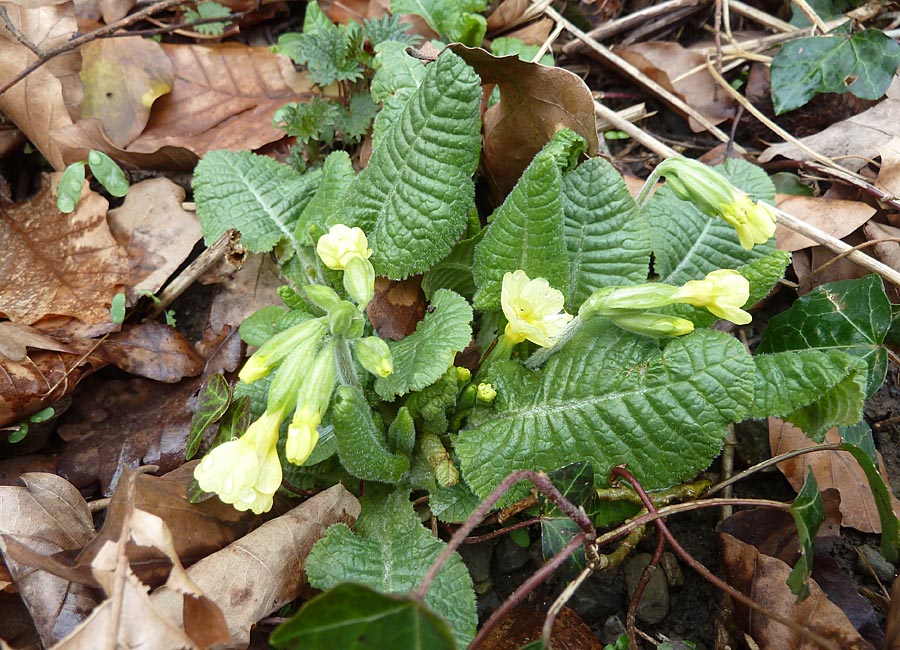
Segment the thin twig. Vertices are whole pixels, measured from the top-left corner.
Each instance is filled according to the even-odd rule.
[[[784,461],[804,454],[822,451],[842,451],[842,443],[832,444],[818,445],[801,449],[796,449],[776,456],[759,463],[742,471],[711,487],[706,494],[711,495],[755,473]]]
[[[644,591],[650,580],[657,569],[665,547],[665,537],[659,534],[656,547],[650,561],[642,573],[630,600],[626,616],[626,631],[629,641],[630,647],[637,648],[637,643],[635,633],[636,613]]]
[[[586,566],[575,579],[570,582],[560,594],[548,610],[542,629],[542,637],[545,648],[551,648],[552,629],[556,618],[562,608],[586,579],[593,573],[594,569],[590,566]]]

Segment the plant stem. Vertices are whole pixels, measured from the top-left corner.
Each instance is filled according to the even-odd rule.
[[[342,336],[336,336],[334,354],[336,369],[338,380],[341,384],[358,388],[362,388],[360,381],[356,373],[350,353],[348,341]]]
[[[638,210],[641,211],[649,197],[651,191],[663,173],[660,169],[660,165],[657,165],[648,177],[645,182],[635,200]]]

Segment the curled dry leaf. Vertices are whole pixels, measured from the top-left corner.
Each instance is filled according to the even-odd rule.
[[[307,556],[314,543],[323,536],[327,528],[334,523],[354,524],[360,512],[360,502],[339,483],[281,516],[268,522],[243,538],[192,566],[188,571],[190,578],[219,605],[225,615],[233,641],[219,648],[246,648],[251,627],[261,619],[298,596],[306,580],[304,568]],[[176,621],[182,621],[181,599],[174,590],[164,587],[152,593],[151,599],[155,606]],[[185,628],[190,628],[190,621],[184,620]]]
[[[83,547],[94,534],[91,515],[80,493],[64,479],[51,474],[26,474],[21,477],[26,487],[0,487],[0,551],[34,620],[37,629],[44,643],[49,646],[68,634],[97,603],[95,590],[42,571],[35,571],[8,557],[8,546],[11,541],[25,545],[38,554],[49,555],[62,551],[72,551]]]
[[[277,290],[283,283],[277,265],[269,254],[260,254],[248,255],[242,266],[235,271],[233,267],[228,269],[230,274],[218,282],[217,291],[213,299],[207,324],[209,331],[220,332],[225,326],[236,330],[246,318],[261,308],[272,305],[283,304]]]
[[[424,318],[426,310],[426,299],[421,287],[421,276],[412,276],[404,280],[397,281],[384,278],[376,278],[374,297],[366,307],[366,312],[374,328],[380,337],[398,341],[414,332],[419,322]]]
[[[0,247],[5,253],[0,264],[0,311],[16,321],[31,324],[47,315],[71,316],[89,325],[108,323],[111,298],[128,282],[129,266],[125,253],[112,236],[106,221],[107,201],[84,185],[79,205],[71,215],[63,215],[56,206],[56,190],[51,188],[49,176],[43,176],[41,191],[32,199],[0,211]]]
[[[103,352],[116,367],[132,374],[167,383],[175,383],[187,376],[195,376],[201,373],[204,367],[204,360],[184,336],[169,326],[153,321],[126,326],[122,332],[110,335],[102,344]]]
[[[8,321],[0,322],[0,354],[8,360],[22,362],[27,356],[27,348],[58,351],[59,352],[73,352],[72,348],[56,338],[48,336],[35,329],[25,325],[18,324]]]
[[[839,239],[845,237],[867,222],[876,213],[876,209],[864,202],[803,196],[778,195],[777,200],[778,207],[830,235]],[[802,235],[779,224],[776,228],[777,247],[781,250],[794,251],[817,245],[814,241],[807,238]]]
[[[843,517],[843,525],[865,532],[881,533],[881,525],[875,502],[862,469],[848,452],[825,451],[805,454],[780,463],[778,467],[795,490],[800,490],[808,467],[812,469],[820,489],[836,488],[841,496],[840,510]],[[777,418],[769,418],[769,435],[772,456],[790,451],[815,446],[813,442],[797,427]],[[842,440],[836,428],[826,432],[824,443],[829,444],[838,443]],[[892,506],[895,513],[900,513],[900,502],[892,494]],[[883,477],[887,477],[879,455],[879,468]]]
[[[457,44],[449,47],[477,71],[485,85],[496,84],[500,91],[500,102],[487,109],[483,117],[484,140],[482,158],[487,177],[498,200],[506,196],[537,152],[562,128],[572,129],[587,141],[587,155],[596,155],[599,146],[592,94],[583,81],[576,75],[566,70],[523,61],[514,56],[496,57],[479,48],[470,48]]]

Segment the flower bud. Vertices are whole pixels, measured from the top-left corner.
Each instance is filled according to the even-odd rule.
[[[480,383],[477,388],[477,399],[482,402],[487,403],[492,403],[497,396],[497,392],[491,383]]]
[[[359,363],[369,372],[377,377],[385,378],[393,373],[393,363],[392,354],[386,342],[377,336],[370,336],[356,342],[356,352]]]
[[[337,293],[329,287],[324,285],[308,285],[302,288],[302,295],[310,302],[324,311],[327,312],[336,304],[341,300]]]
[[[287,413],[294,409],[300,385],[315,357],[322,335],[315,337],[307,337],[291,352],[287,356],[275,372],[275,376],[270,384],[267,401],[267,409],[272,411],[281,410]]]
[[[357,302],[361,311],[371,301],[374,295],[375,271],[370,261],[366,258],[357,256],[350,259],[344,270],[343,284],[347,294]]]
[[[363,230],[357,227],[351,228],[342,224],[333,225],[328,233],[320,237],[317,243],[317,253],[327,267],[336,270],[344,270],[351,259],[359,257],[366,259],[371,256],[373,251],[368,246],[367,239]]]
[[[462,385],[468,383],[470,380],[472,375],[471,371],[467,368],[458,366],[454,366],[456,375],[457,384]]]
[[[616,325],[622,328],[639,334],[651,336],[681,336],[693,332],[694,326],[691,321],[680,318],[646,312],[624,312],[609,317]]]
[[[351,327],[354,318],[357,314],[357,310],[351,303],[342,300],[331,307],[328,313],[329,328],[332,334],[337,335],[342,335],[347,333]]]
[[[639,311],[661,307],[672,303],[677,287],[670,285],[658,283],[645,283],[639,285],[620,287],[608,287],[597,290],[582,304],[579,310],[579,316],[584,320],[596,315],[605,316],[611,316],[624,310],[629,311]]]
[[[297,398],[297,407],[288,430],[288,436],[286,446],[286,456],[289,462],[300,465],[305,462],[314,449],[318,439],[317,427],[329,405],[335,377],[334,343],[330,343],[319,351],[300,387]]]
[[[267,375],[298,345],[307,338],[319,338],[324,331],[324,321],[319,318],[304,321],[272,336],[249,358],[239,373],[239,378],[246,383],[252,383]]]
[[[696,280],[687,282],[684,286],[678,289],[675,295],[676,301],[706,308],[715,315],[739,325],[749,324],[753,317],[748,313],[740,308],[749,300],[749,281],[735,270],[721,269],[708,274],[704,280]]]

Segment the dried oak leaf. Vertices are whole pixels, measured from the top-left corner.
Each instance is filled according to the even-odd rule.
[[[779,195],[777,202],[778,207],[802,220],[839,239],[844,238],[869,220],[877,210],[864,202],[816,197]],[[815,242],[779,224],[776,228],[776,241],[779,249],[793,252],[801,249],[819,245]]]
[[[113,296],[128,282],[129,265],[125,252],[111,235],[106,219],[108,203],[103,197],[84,186],[78,208],[69,215],[62,214],[56,206],[56,190],[50,186],[50,177],[43,176],[41,191],[32,199],[6,209],[0,208],[0,247],[5,253],[0,263],[0,311],[15,321],[31,324],[48,315],[70,316],[90,325],[110,322],[109,308]]]
[[[541,638],[544,614],[529,605],[521,605],[508,613],[497,625],[490,635],[486,637],[481,645],[482,650],[516,650]],[[595,636],[588,625],[576,611],[568,607],[563,607],[554,622],[552,633],[552,647],[561,650],[601,650],[605,647]]]
[[[470,48],[455,43],[449,48],[475,69],[485,85],[496,85],[500,92],[500,101],[483,114],[484,139],[482,157],[486,175],[498,200],[506,196],[535,155],[561,128],[569,128],[586,139],[588,155],[595,156],[599,148],[593,97],[585,83],[576,75],[564,69],[522,61],[515,56],[496,57],[479,48]]]
[[[125,326],[121,332],[110,335],[102,344],[103,354],[115,365],[126,372],[157,381],[168,383],[175,383],[187,376],[195,376],[201,373],[204,367],[204,360],[185,337],[171,327],[154,321],[149,321],[144,323]]]
[[[840,510],[843,517],[843,525],[865,532],[881,533],[881,525],[874,498],[862,469],[848,452],[825,451],[809,453],[787,460],[777,465],[795,490],[800,490],[808,467],[812,469],[820,489],[836,488],[841,496]],[[769,418],[769,437],[772,456],[794,450],[814,446],[813,442],[798,427],[777,418]],[[836,428],[826,432],[824,443],[833,444],[842,441]],[[900,501],[891,494],[892,508],[895,513],[900,513]],[[882,477],[887,476],[879,453],[879,464]]]
[[[64,479],[51,474],[24,474],[21,479],[25,486],[0,487],[0,551],[34,620],[37,629],[45,645],[49,646],[66,636],[94,607],[98,601],[95,590],[44,571],[36,571],[9,556],[9,545],[18,543],[36,553],[48,556],[63,551],[75,551],[88,543],[94,533],[91,515],[80,493]]]

